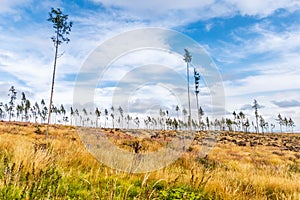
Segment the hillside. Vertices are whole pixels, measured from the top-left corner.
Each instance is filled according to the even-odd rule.
[[[148,173],[132,174],[109,168],[99,162],[89,153],[80,140],[76,128],[72,126],[52,125],[50,129],[49,141],[45,141],[45,126],[38,124],[0,122],[0,199],[134,199],[300,199],[300,135],[287,133],[258,135],[253,133],[221,132],[216,145],[206,158],[199,158],[198,155],[201,149],[205,132],[196,133],[196,138],[185,154],[172,164],[160,170]],[[121,148],[135,153],[133,143],[137,142],[142,146],[137,153],[143,153],[155,151],[168,143],[176,134],[171,131],[157,131],[154,137],[133,137],[132,130],[102,129],[111,141]]]

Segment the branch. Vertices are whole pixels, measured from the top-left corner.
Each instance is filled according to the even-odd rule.
[[[58,58],[62,57],[64,55],[65,51],[63,52],[59,55],[56,57]]]

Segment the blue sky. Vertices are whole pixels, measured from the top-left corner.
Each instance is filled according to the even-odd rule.
[[[53,34],[51,24],[46,20],[51,7],[60,7],[74,24],[70,37],[71,41],[68,45],[61,45],[60,52],[64,54],[59,58],[56,80],[54,102],[72,104],[74,83],[80,68],[93,50],[103,42],[123,32],[139,28],[158,27],[177,31],[190,37],[203,46],[216,64],[222,76],[226,102],[226,111],[231,112],[235,110],[245,112],[249,118],[253,120],[253,110],[249,108],[255,98],[262,107],[259,112],[271,123],[275,123],[276,116],[280,113],[285,117],[291,117],[295,121],[298,132],[300,125],[300,55],[300,0],[294,0],[279,1],[273,0],[213,0],[203,1],[193,0],[183,1],[173,0],[159,1],[117,0],[113,1],[105,0],[47,0],[43,1],[33,0],[2,0],[0,4],[0,101],[6,101],[8,88],[13,85],[20,91],[24,91],[32,99],[49,99],[50,85],[54,53],[53,45],[50,38]],[[121,67],[111,68],[112,72],[107,75],[107,84],[98,90],[98,99],[104,107],[108,106],[115,84],[121,78],[116,75],[129,73],[125,66],[151,63],[155,61],[148,56],[156,57],[155,52],[142,52],[133,56],[125,57],[115,62]],[[184,73],[184,62],[174,59],[166,54],[164,58],[157,58],[156,62],[177,66],[183,65],[180,69]],[[204,108],[209,102],[208,88],[203,84],[201,101]],[[142,39],[147,40],[147,35]]]

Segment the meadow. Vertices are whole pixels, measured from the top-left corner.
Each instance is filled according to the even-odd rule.
[[[219,136],[217,144],[207,156],[203,158],[198,156],[201,151],[202,140],[206,132],[197,132],[196,137],[192,144],[180,158],[170,165],[157,171],[145,173],[129,173],[110,168],[99,162],[91,155],[80,140],[75,126],[59,125],[50,125],[49,130],[49,140],[45,139],[46,126],[41,124],[14,122],[0,122],[0,199],[229,199],[300,199],[300,135],[288,133],[268,133],[262,134],[222,131]],[[160,148],[175,134],[171,131],[159,131],[155,138],[138,139],[130,136],[130,130],[110,129],[101,130],[108,135],[111,141],[120,147],[129,151],[136,152],[131,144],[138,141],[142,147],[137,153],[153,152]]]

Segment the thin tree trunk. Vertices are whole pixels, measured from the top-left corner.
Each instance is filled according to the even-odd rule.
[[[197,111],[198,117],[199,129],[201,125],[201,120],[199,110],[199,105],[198,100],[199,102],[198,97],[198,93],[196,93],[196,101]]]
[[[11,120],[12,115],[11,117],[11,111],[9,111],[9,123]]]
[[[256,127],[256,132],[258,135],[259,132],[258,119],[257,115],[256,118],[256,125],[257,129]]]
[[[52,80],[51,91],[49,106],[48,114],[48,118],[46,134],[46,139],[48,139],[49,129],[51,114],[51,108],[53,96],[54,87],[55,77],[56,67],[58,51],[58,44],[59,46],[58,39],[58,29],[57,31],[55,47],[55,51],[54,64]]]
[[[189,81],[189,65],[187,62],[187,79],[188,93],[188,106],[189,110],[188,123],[189,128],[191,129],[191,109],[190,100],[190,96]]]

